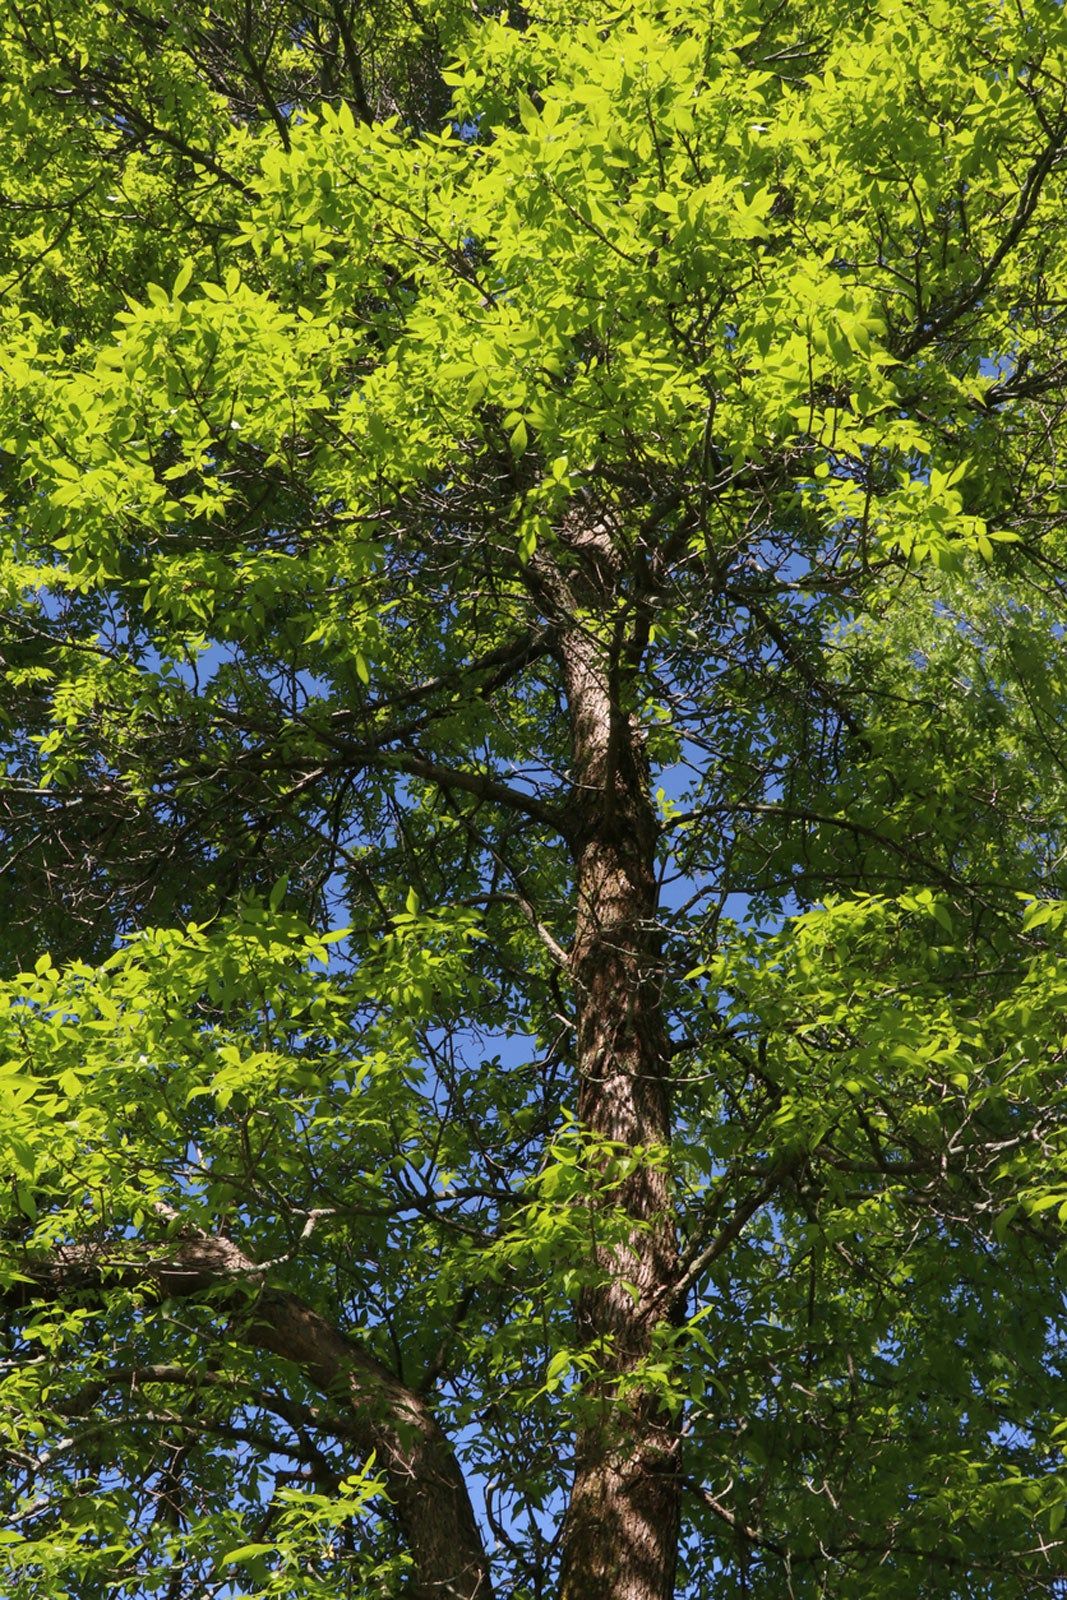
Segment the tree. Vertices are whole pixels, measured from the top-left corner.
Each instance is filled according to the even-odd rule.
[[[665,1600],[672,1596],[1033,1597],[1062,1585],[1064,955],[1064,308],[1067,25],[1057,4],[637,4],[485,17],[474,9],[38,2],[8,5],[3,24],[3,665],[6,970],[3,981],[5,1593],[522,1598]]]

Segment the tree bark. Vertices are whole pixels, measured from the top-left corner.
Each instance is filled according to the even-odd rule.
[[[227,1238],[196,1233],[154,1246],[64,1247],[46,1262],[29,1265],[25,1289],[36,1301],[118,1285],[153,1284],[165,1295],[187,1297],[226,1285],[253,1288],[239,1325],[246,1341],[296,1364],[311,1382],[343,1405],[351,1422],[350,1437],[363,1457],[373,1452],[384,1473],[413,1564],[412,1600],[492,1600],[488,1564],[465,1483],[453,1450],[425,1401],[294,1294],[263,1286],[261,1270]]]
[[[641,728],[625,697],[619,650],[593,622],[574,620],[562,631],[560,644],[571,725],[577,918],[571,965],[576,992],[580,1124],[595,1138],[655,1151],[621,1185],[591,1201],[590,1218],[598,1280],[582,1292],[577,1309],[582,1342],[598,1359],[583,1396],[590,1415],[577,1442],[575,1474],[564,1526],[561,1600],[668,1600],[674,1591],[679,1535],[681,1478],[679,1430],[656,1396],[624,1381],[653,1347],[656,1334],[671,1317],[677,1263],[671,1183],[664,1159],[670,1136],[667,1040],[662,1010],[655,857],[657,830]],[[596,1239],[598,1215],[605,1226],[612,1211],[611,1240]]]

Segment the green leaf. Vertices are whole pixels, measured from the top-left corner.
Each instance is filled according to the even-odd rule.
[[[277,1547],[271,1543],[246,1543],[229,1551],[219,1559],[219,1568],[247,1562],[264,1555],[273,1553]]]
[[[172,296],[174,300],[179,300],[192,280],[193,270],[193,263],[191,259],[186,259],[175,278],[172,291]]]
[[[545,1387],[550,1389],[557,1387],[564,1376],[570,1371],[573,1364],[571,1351],[565,1350],[556,1351],[549,1361],[545,1376]]]

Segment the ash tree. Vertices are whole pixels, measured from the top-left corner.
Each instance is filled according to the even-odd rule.
[[[1049,1],[543,3],[501,15],[441,4],[9,0],[0,23],[5,170],[0,198],[3,974],[0,989],[2,1590],[12,1598],[413,1597],[417,1600],[1031,1599],[1062,1592],[1065,1552],[1063,1249],[1067,743],[1064,731],[1067,21]]]

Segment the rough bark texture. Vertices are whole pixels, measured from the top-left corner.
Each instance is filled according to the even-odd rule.
[[[619,686],[618,654],[596,626],[573,618],[560,637],[570,715],[575,806],[574,831],[578,905],[572,968],[576,991],[580,1122],[594,1135],[628,1146],[665,1148],[670,1136],[666,1038],[661,1007],[655,863],[656,825],[641,732]],[[677,1428],[652,1395],[639,1391],[619,1398],[618,1382],[649,1353],[657,1329],[671,1315],[676,1256],[670,1177],[662,1162],[643,1163],[603,1203],[593,1202],[591,1227],[606,1205],[625,1214],[623,1237],[594,1245],[601,1281],[583,1292],[577,1311],[582,1342],[598,1352],[599,1375],[586,1384],[592,1419],[577,1442],[576,1468],[564,1530],[561,1600],[666,1600],[674,1593],[680,1507],[680,1440]]]
[[[376,1452],[413,1561],[412,1600],[492,1600],[488,1565],[463,1476],[450,1445],[424,1400],[293,1294],[265,1287],[255,1290],[239,1320],[243,1335],[250,1343],[296,1364],[315,1385],[342,1403],[351,1422],[350,1437],[361,1455]],[[31,1270],[34,1297],[82,1292],[105,1284],[152,1283],[169,1296],[188,1296],[228,1284],[258,1285],[263,1274],[233,1243],[224,1237],[195,1234],[145,1250],[127,1244],[115,1249],[66,1248]]]

